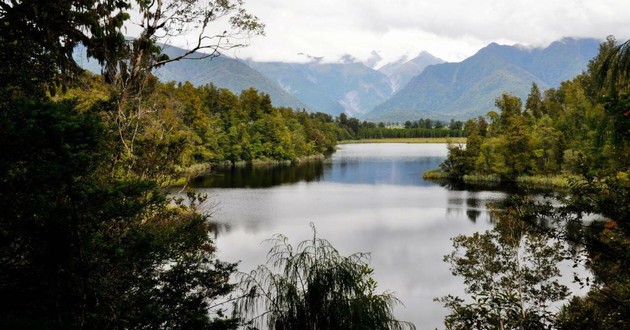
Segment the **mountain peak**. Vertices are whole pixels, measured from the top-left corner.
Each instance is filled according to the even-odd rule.
[[[370,53],[370,57],[363,63],[368,67],[369,67],[373,69],[377,68],[380,63],[381,63],[383,59],[379,53],[375,50],[374,50]]]
[[[349,54],[345,54],[340,58],[340,62],[344,64],[354,63],[357,62],[357,59],[353,56]]]
[[[405,56],[394,62],[385,65],[378,70],[387,75],[390,79],[393,91],[395,92],[403,88],[413,77],[422,73],[427,66],[435,64],[443,63],[444,61],[423,50],[414,58],[410,60]]]

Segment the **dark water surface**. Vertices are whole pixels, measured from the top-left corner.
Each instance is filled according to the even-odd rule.
[[[459,234],[467,234],[488,229],[492,227],[485,205],[488,201],[502,198],[505,193],[489,191],[450,190],[422,179],[421,175],[426,170],[436,168],[447,154],[446,144],[345,144],[327,161],[291,167],[248,168],[228,170],[195,180],[194,186],[211,197],[206,209],[213,214],[213,219],[221,224],[217,240],[220,258],[227,261],[241,261],[239,269],[247,272],[264,262],[270,246],[260,243],[276,233],[285,234],[296,243],[310,237],[310,222],[314,222],[320,237],[328,239],[344,256],[355,252],[371,252],[374,275],[380,290],[392,290],[405,305],[396,309],[397,318],[414,322],[418,329],[443,328],[442,320],[447,311],[432,298],[450,294],[463,294],[462,280],[452,276],[442,257],[452,250],[450,239]]]

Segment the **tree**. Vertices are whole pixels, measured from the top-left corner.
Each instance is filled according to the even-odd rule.
[[[589,68],[594,74],[595,87],[600,90],[612,95],[617,94],[622,89],[626,87],[627,83],[630,79],[630,40],[618,45],[616,39],[612,36],[608,36],[605,42],[600,45],[599,54],[589,64]]]
[[[241,274],[242,288],[245,296],[238,305],[238,311],[251,320],[248,324],[255,327],[267,326],[271,329],[404,329],[416,329],[411,323],[395,320],[392,314],[392,307],[399,302],[391,293],[376,293],[377,284],[372,278],[372,269],[368,266],[369,256],[363,252],[344,257],[327,241],[318,237],[313,226],[313,239],[301,242],[295,249],[284,235],[276,235],[270,240],[273,245],[268,254],[267,264],[259,267],[248,274]],[[274,271],[279,268],[279,274]]]
[[[224,317],[221,308],[212,307],[212,301],[230,292],[229,275],[235,271],[235,265],[216,260],[207,217],[198,213],[194,207],[201,201],[191,194],[189,207],[167,197],[155,183],[150,181],[112,179],[107,173],[113,140],[97,114],[77,112],[72,103],[60,103],[31,101],[0,108],[2,158],[0,162],[0,279],[0,328],[70,329],[75,328],[206,328],[216,325],[234,326],[235,321]]]
[[[498,122],[499,133],[504,133],[508,131],[511,123],[511,119],[518,116],[522,116],[522,101],[517,97],[507,93],[503,93],[501,96],[495,99],[495,104],[497,108],[501,110]]]
[[[157,40],[201,26],[203,32],[214,19],[227,18],[229,27],[244,31],[261,31],[262,26],[241,7],[242,1],[216,1],[206,7],[202,1],[89,0],[21,1],[0,1],[0,53],[4,62],[0,72],[0,143],[2,156],[0,162],[0,328],[70,329],[77,328],[151,328],[187,329],[232,328],[237,325],[214,301],[233,290],[228,281],[236,266],[216,259],[206,216],[199,213],[195,207],[204,199],[192,194],[188,196],[188,203],[168,197],[161,185],[172,176],[172,168],[183,155],[189,132],[171,134],[170,128],[180,128],[171,108],[154,117],[150,98],[159,84],[149,70],[172,60],[162,56]],[[80,71],[72,56],[75,46],[85,45],[88,55],[100,61],[105,67],[108,96],[79,111],[73,102],[52,102],[45,92],[57,92],[56,86],[71,86]],[[138,39],[128,42],[122,34],[123,23],[130,18],[126,11],[135,4],[143,13],[144,29]],[[225,44],[226,31],[217,38],[200,35],[199,41],[218,42],[216,50]]]
[[[108,54],[119,56],[124,44],[124,37],[120,30],[125,20],[130,18],[125,11],[130,7],[130,1],[112,0],[71,0],[37,1],[13,0],[0,2],[0,53],[4,63],[0,68],[0,89],[3,101],[8,97],[19,96],[32,97],[36,95],[42,97],[45,90],[54,91],[57,85],[68,83],[81,70],[72,56],[75,48],[79,45],[89,46],[89,55],[101,60]]]
[[[566,206],[555,211],[556,218],[563,220],[566,225],[558,235],[565,237],[572,243],[585,248],[577,251],[574,257],[575,264],[584,264],[593,274],[587,279],[579,279],[581,283],[591,286],[589,291],[584,297],[574,297],[562,310],[559,316],[560,324],[563,329],[624,328],[630,321],[630,270],[627,266],[630,262],[630,221],[630,179],[623,175],[596,177],[587,175],[583,181],[575,182],[568,199],[564,200]],[[584,226],[583,214],[598,214],[601,221],[593,221],[590,225]]]
[[[138,133],[138,127],[151,110],[150,104],[144,104],[152,95],[148,93],[155,80],[151,73],[152,69],[174,61],[189,59],[200,59],[219,56],[221,50],[246,46],[246,37],[263,34],[264,26],[256,17],[246,11],[241,0],[210,1],[192,0],[183,1],[177,0],[153,1],[135,0],[141,19],[139,25],[142,29],[139,36],[127,44],[122,52],[112,53],[98,61],[104,66],[105,79],[115,87],[110,112],[111,120],[116,126],[122,147],[119,152],[119,159],[128,167],[132,167],[138,152],[135,144]],[[195,39],[184,53],[171,58],[162,52],[172,38],[185,36],[192,35]]]
[[[538,119],[542,116],[543,111],[542,106],[543,106],[542,101],[541,93],[538,85],[534,82],[532,85],[531,89],[526,101],[526,112],[528,112],[534,117]]]
[[[600,51],[597,57],[592,60],[589,64],[590,68],[593,73],[593,78],[596,91],[603,93],[606,112],[610,118],[613,127],[614,137],[613,144],[629,148],[626,143],[630,137],[630,84],[630,40],[618,45],[614,37],[609,36],[606,41],[600,45]]]
[[[466,287],[465,292],[471,296],[467,299],[449,295],[438,299],[452,312],[444,318],[447,329],[541,329],[551,327],[555,322],[555,315],[550,309],[551,303],[564,300],[568,295],[568,288],[558,283],[559,270],[557,264],[564,259],[563,246],[560,241],[550,241],[548,236],[530,230],[524,218],[523,206],[517,202],[492,212],[498,219],[496,227],[482,234],[476,233],[471,236],[460,235],[453,239],[454,251],[443,259],[450,264],[453,275],[463,277]]]

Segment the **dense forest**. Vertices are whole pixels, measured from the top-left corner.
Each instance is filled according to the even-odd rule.
[[[294,162],[333,152],[338,141],[389,138],[461,137],[464,133],[462,121],[453,121],[447,126],[441,122],[423,118],[413,123],[409,121],[402,126],[388,126],[359,120],[342,114],[336,118],[324,113],[309,113],[305,111],[273,106],[269,96],[250,88],[237,95],[226,89],[216,87],[212,84],[196,87],[189,83],[161,82],[152,77],[144,87],[143,107],[149,109],[142,116],[142,123],[134,133],[135,159],[136,172],[143,173],[149,171],[146,167],[158,161],[162,164],[170,163],[174,167],[182,170],[198,168],[204,169],[214,165],[229,166],[265,162]],[[58,90],[51,99],[60,102],[77,102],[78,109],[84,112],[94,108],[97,104],[108,100],[107,87],[102,77],[83,72],[65,91]],[[154,141],[161,141],[162,146],[153,145]],[[175,149],[178,157],[172,157]]]
[[[170,161],[181,167],[186,167],[197,164],[225,164],[230,165],[255,161],[295,161],[306,157],[323,154],[334,150],[338,137],[350,134],[329,115],[321,113],[311,113],[273,106],[268,95],[259,93],[253,89],[244,90],[238,96],[226,89],[219,89],[212,85],[196,87],[189,83],[162,83],[152,77],[143,90],[146,96],[143,100],[143,107],[149,110],[142,117],[143,122],[136,134],[136,143],[140,152],[150,153],[156,158],[155,151],[146,149],[154,141],[161,141],[172,146],[164,149],[164,153],[179,147],[180,158],[174,158],[167,154],[159,155],[161,162]],[[75,83],[75,87],[63,92],[59,91],[54,100],[80,101],[81,108],[90,109],[96,104],[95,91],[106,89],[102,77],[84,74],[79,82]],[[145,155],[138,154],[139,162],[147,163],[154,160],[142,160]]]
[[[253,326],[249,312],[262,298],[282,300],[289,296],[307,297],[312,306],[292,316],[284,308],[261,313],[272,316],[266,325],[278,329],[292,329],[294,324],[333,328],[414,328],[393,318],[392,306],[398,302],[389,294],[377,293],[366,258],[342,257],[328,243],[321,246],[329,253],[313,255],[312,261],[323,268],[305,264],[306,281],[329,289],[336,296],[317,296],[318,290],[298,290],[288,285],[274,297],[233,282],[237,264],[217,260],[209,216],[198,210],[207,198],[190,190],[184,198],[168,195],[169,185],[187,168],[196,164],[233,164],[256,161],[292,161],[332,150],[338,137],[351,135],[329,116],[273,107],[268,96],[249,89],[237,95],[210,85],[196,88],[189,84],[160,83],[151,70],[203,50],[209,57],[218,56],[220,50],[244,46],[244,38],[264,33],[264,25],[244,8],[242,1],[155,1],[85,0],[23,1],[0,2],[0,141],[0,329],[232,329]],[[187,54],[170,58],[162,53],[159,42],[178,33],[198,33],[198,40]],[[101,75],[86,74],[71,55],[79,44],[87,48],[87,54],[102,66]],[[123,34],[132,9],[139,12],[142,32],[132,41]],[[320,313],[322,303],[346,307],[351,313]],[[218,36],[207,36],[208,26],[216,23],[224,32]],[[362,317],[372,310],[380,311],[369,318]]]

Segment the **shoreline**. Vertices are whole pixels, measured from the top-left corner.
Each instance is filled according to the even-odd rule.
[[[549,176],[535,175],[534,176],[526,175],[519,176],[513,180],[503,180],[497,175],[465,175],[461,181],[462,183],[470,185],[493,186],[505,184],[513,184],[520,188],[549,189],[559,189],[564,190],[570,188],[571,183],[579,179],[579,177],[574,175],[553,175]],[[422,175],[423,179],[435,182],[453,182],[453,180],[449,178],[447,173],[438,169],[434,169],[424,172]]]
[[[196,177],[212,172],[213,169],[242,168],[250,166],[253,167],[261,167],[284,166],[296,165],[316,161],[324,161],[328,157],[324,154],[313,155],[300,157],[294,160],[267,160],[258,159],[250,161],[241,161],[234,163],[227,161],[216,163],[200,163],[192,165],[182,169],[179,176],[167,182],[165,186],[177,187],[186,185],[188,181]]]
[[[373,143],[403,143],[412,144],[416,143],[420,144],[429,143],[445,143],[466,144],[466,137],[446,137],[444,138],[395,138],[373,139],[347,140],[343,140],[338,142],[338,144],[350,144]]]

